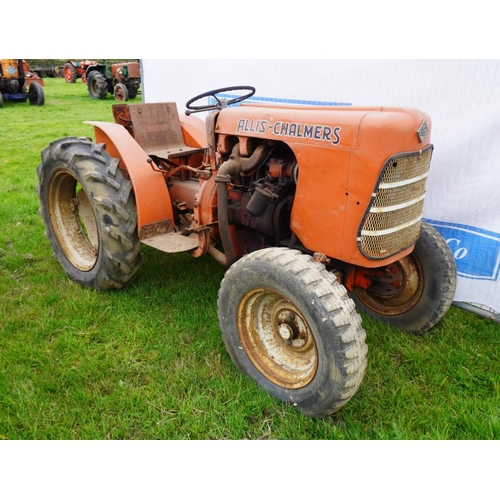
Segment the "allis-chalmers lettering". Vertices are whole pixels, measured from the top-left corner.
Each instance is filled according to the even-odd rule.
[[[310,125],[304,123],[280,121],[270,123],[266,120],[258,120],[240,119],[237,128],[237,132],[249,132],[263,134],[268,130],[274,135],[278,136],[310,139],[324,141],[336,145],[340,143],[340,133],[341,127],[338,126],[333,128],[329,126],[312,124]]]

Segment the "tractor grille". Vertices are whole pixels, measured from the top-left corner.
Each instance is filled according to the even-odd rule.
[[[363,221],[358,239],[360,250],[365,256],[375,259],[382,259],[390,256],[412,245],[419,238],[425,191],[425,186],[432,154],[432,145],[423,151],[391,157],[384,166],[377,189],[373,195],[371,204]]]

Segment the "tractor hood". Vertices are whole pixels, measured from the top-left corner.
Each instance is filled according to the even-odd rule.
[[[262,104],[245,104],[224,109],[219,114],[215,132],[230,135],[256,137],[290,143],[356,150],[367,140],[373,147],[373,141],[378,142],[378,148],[385,149],[383,144],[396,143],[404,150],[412,150],[426,146],[429,142],[429,137],[420,139],[417,132],[424,121],[430,130],[430,119],[425,113],[413,108],[357,107],[289,106]]]
[[[298,173],[296,189],[291,217],[291,228],[305,247],[343,261],[365,267],[379,267],[389,263],[396,257],[386,257],[383,251],[374,258],[362,254],[360,250],[360,235],[383,172],[392,158],[407,158],[409,172],[404,178],[413,177],[413,165],[418,163],[422,151],[429,151],[431,123],[428,115],[414,108],[358,107],[292,107],[246,104],[221,110],[215,126],[215,135],[237,136],[241,144],[244,137],[283,142],[293,151],[297,163]],[[400,257],[412,252],[413,235],[405,241]],[[430,153],[425,160],[430,162]]]

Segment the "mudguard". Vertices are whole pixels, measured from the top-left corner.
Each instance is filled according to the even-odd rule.
[[[173,227],[173,212],[169,192],[161,172],[153,170],[147,154],[123,126],[118,124],[105,122],[85,121],[85,123],[93,126],[96,142],[106,144],[106,150],[111,156],[121,159],[120,167],[126,170],[133,186],[137,208],[138,222],[138,231],[140,236],[144,227],[160,223],[164,227]]]

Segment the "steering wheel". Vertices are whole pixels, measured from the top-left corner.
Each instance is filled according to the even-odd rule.
[[[213,90],[204,93],[196,96],[189,100],[186,104],[186,108],[189,108],[184,112],[188,116],[193,113],[217,109],[222,109],[232,104],[245,100],[255,94],[256,89],[251,86],[235,86],[233,87],[226,87]],[[236,91],[239,90],[244,90],[249,92],[241,96],[230,99],[220,98],[216,95],[225,92]],[[192,103],[206,97],[213,97],[216,101],[216,103],[212,105],[193,106]]]

